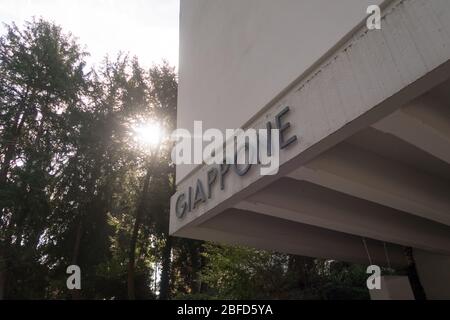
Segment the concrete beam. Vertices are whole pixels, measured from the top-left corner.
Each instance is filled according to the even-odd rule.
[[[391,134],[413,145],[450,164],[450,108],[448,105],[450,101],[439,101],[429,96],[426,96],[415,101],[410,105],[399,110],[375,124],[372,127],[385,133]]]
[[[405,165],[378,155],[374,153],[346,143],[342,143],[326,152],[307,164],[288,175],[292,178],[306,181],[350,195],[402,211],[406,212],[450,226],[450,184],[448,180],[421,172]]]
[[[338,192],[304,181],[299,181],[287,178],[283,178],[270,186],[248,198],[245,202],[238,203],[235,207],[244,210],[248,210],[297,222],[337,231],[375,239],[379,240],[446,254],[450,254],[450,227],[446,226],[396,210]]]
[[[368,255],[361,237],[356,236],[298,223],[242,210],[230,209],[194,228],[186,228],[181,231],[183,237],[199,239],[234,245],[238,244],[263,249],[293,254],[358,263],[366,265],[370,264]],[[378,241],[371,239],[366,239],[367,248],[369,253],[371,262],[381,266],[404,267],[408,264],[402,246]]]

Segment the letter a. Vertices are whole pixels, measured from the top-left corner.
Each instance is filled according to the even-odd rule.
[[[370,31],[375,29],[380,30],[381,28],[381,10],[379,6],[377,5],[370,5],[367,9],[366,14],[371,14],[366,21],[367,27]]]
[[[379,266],[375,265],[371,265],[367,268],[366,273],[371,274],[366,281],[367,287],[370,290],[377,289],[381,289],[381,278],[380,280],[381,273],[381,269]]]
[[[75,265],[71,265],[67,267],[66,272],[67,274],[71,274],[67,279],[66,284],[68,289],[72,290],[73,289],[81,289],[81,271],[79,266]]]

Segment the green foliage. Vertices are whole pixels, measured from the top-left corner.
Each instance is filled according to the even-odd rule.
[[[217,291],[217,297],[227,299],[243,299],[260,298],[254,293],[265,294],[270,294],[267,290],[273,280],[273,276],[280,278],[284,272],[280,266],[284,263],[278,260],[280,256],[274,256],[268,252],[255,250],[249,248],[237,247],[217,246],[210,244],[205,244],[206,249],[204,255],[208,261],[207,266],[202,274],[202,280]]]
[[[7,297],[21,298],[44,297],[54,298],[69,297],[70,293],[65,290],[66,266],[77,263],[83,271],[83,298],[112,298],[127,297],[124,293],[126,254],[138,200],[143,197],[145,206],[145,225],[139,236],[137,250],[136,280],[140,297],[154,298],[149,285],[153,280],[152,264],[157,261],[153,244],[161,241],[153,236],[164,234],[167,221],[167,203],[170,196],[171,167],[168,158],[168,146],[160,153],[152,178],[152,185],[148,194],[141,195],[141,186],[149,160],[146,152],[133,142],[131,124],[137,120],[151,118],[167,122],[176,108],[176,79],[174,70],[165,63],[146,72],[140,66],[138,60],[120,54],[115,60],[105,59],[100,69],[86,71],[85,54],[70,34],[63,33],[60,27],[43,20],[34,20],[20,29],[15,25],[7,26],[7,33],[0,38],[0,148],[1,152],[0,193],[1,216],[0,228],[0,284]]]
[[[0,258],[4,257],[7,271],[13,265],[16,272],[8,272],[8,278],[0,269],[0,283],[5,281],[11,295],[18,297],[36,297],[36,291],[41,290],[45,287],[46,269],[40,261],[45,256],[42,244],[42,237],[46,232],[52,208],[51,199],[59,172],[67,159],[63,155],[71,152],[72,142],[68,133],[73,127],[69,121],[86,87],[87,80],[83,72],[84,54],[69,34],[63,34],[60,28],[42,20],[38,20],[26,24],[22,31],[16,25],[8,26],[6,35],[0,38],[0,149],[1,153],[0,186],[0,206],[2,215],[0,221]],[[29,289],[34,288],[33,294]]]
[[[244,247],[222,246],[211,244],[205,244],[205,256],[207,260],[206,266],[202,269],[201,279],[207,284],[209,296],[219,299],[368,299],[368,292],[364,286],[366,278],[365,268],[345,263],[320,260],[253,249]]]

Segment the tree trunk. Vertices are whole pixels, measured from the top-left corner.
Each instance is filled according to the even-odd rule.
[[[129,300],[134,300],[135,298],[135,254],[137,238],[138,233],[139,229],[140,220],[138,215],[137,214],[135,221],[133,229],[132,237],[130,243],[129,253],[128,274],[127,284],[128,286],[128,296]]]
[[[21,118],[19,113],[15,120],[16,122],[13,130],[14,132],[11,138],[10,137],[11,141],[9,141],[5,151],[3,162],[0,171],[0,186],[4,186],[7,180],[7,176],[10,169],[11,163],[14,158],[16,154],[16,146],[24,124],[27,117],[28,117],[28,113],[26,111]]]
[[[146,174],[142,191],[140,195],[139,203],[137,208],[135,222],[133,228],[132,235],[130,243],[129,254],[127,285],[128,289],[128,296],[129,300],[135,300],[135,261],[137,240],[141,221],[144,208],[145,197],[148,193],[151,174],[151,168],[148,166]]]
[[[5,152],[3,162],[0,169],[0,187],[2,187],[6,184],[7,178],[8,173],[10,169],[11,163],[14,158],[16,154],[16,148],[24,125],[32,111],[31,109],[26,107],[29,105],[29,86],[27,85],[26,91],[24,96],[22,97],[18,107],[18,110],[14,118],[13,131],[12,135],[9,139]],[[31,96],[32,101],[34,96],[34,91],[32,91]]]
[[[190,286],[191,292],[195,294],[201,293],[202,289],[202,283],[200,279],[200,274],[202,266],[202,243],[201,241],[193,241],[190,246],[190,255],[192,271],[192,276]]]
[[[167,224],[166,235],[166,240],[165,245],[163,251],[162,264],[162,268],[160,285],[160,289],[159,300],[166,300],[170,299],[171,286],[172,276],[172,262],[171,257],[173,242],[172,238],[169,234],[169,227]],[[175,194],[176,190],[176,184],[174,178],[170,183],[171,195]],[[173,172],[174,177],[175,172]]]
[[[162,264],[162,268],[160,285],[160,289],[159,300],[168,300],[170,297],[170,286],[171,264],[172,239],[168,234],[167,234],[165,244],[163,251]]]
[[[80,248],[81,241],[83,229],[83,219],[81,216],[77,227],[76,238],[75,237],[74,249],[72,257],[72,265],[77,265]],[[71,289],[71,294],[72,300],[77,300],[81,299],[81,294],[80,290],[75,289]]]
[[[413,251],[411,247],[407,247],[406,249],[405,247],[405,254],[408,261],[407,273],[412,289],[414,295],[416,300],[427,300],[426,295],[423,287],[420,281],[417,271],[415,261],[413,254]]]
[[[13,160],[16,154],[16,146],[23,126],[28,115],[28,113],[24,111],[23,115],[20,110],[16,115],[14,122],[14,133],[12,137],[6,148],[3,160],[3,163],[1,163],[0,174],[0,189],[6,188],[7,177],[10,170],[12,160]],[[6,276],[7,272],[6,255],[4,249],[0,243],[0,300],[4,299],[6,288]],[[5,247],[9,245],[9,243],[5,243]],[[8,230],[6,230],[6,234],[9,234]]]
[[[313,258],[295,255],[289,255],[288,262],[288,272],[296,276],[296,281],[298,287],[303,289],[308,287],[309,283],[309,279],[308,279],[311,266],[313,262]]]
[[[4,253],[3,248],[0,247],[0,300],[3,300],[5,295],[6,277],[6,257]]]

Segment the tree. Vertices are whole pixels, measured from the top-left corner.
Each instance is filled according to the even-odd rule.
[[[39,262],[40,237],[47,227],[52,187],[65,160],[63,154],[69,152],[71,147],[69,133],[71,129],[67,120],[78,107],[79,98],[86,87],[86,76],[83,69],[85,65],[84,58],[85,54],[74,41],[70,34],[64,34],[59,27],[42,20],[33,20],[21,30],[15,25],[7,26],[6,35],[0,38],[0,143],[1,157],[0,180],[0,204],[1,212],[0,257],[3,267],[0,271],[0,294],[21,296],[30,292],[13,292],[26,287],[31,288],[36,283],[43,285],[39,271],[43,268]],[[11,270],[21,270],[29,275],[25,280],[26,285],[15,286],[17,272]]]
[[[160,298],[169,298],[169,285],[171,245],[171,240],[168,234],[168,222],[170,197],[174,192],[174,168],[170,161],[171,142],[166,140],[158,144],[154,150],[144,152],[144,158],[145,176],[138,206],[136,211],[134,227],[130,244],[129,257],[128,286],[129,298],[134,300],[134,266],[136,241],[142,222],[148,234],[152,234],[156,244],[157,254],[161,255],[162,272],[160,286]],[[150,107],[150,117],[159,124],[169,133],[175,128],[177,95],[177,83],[175,71],[164,61],[162,65],[152,67],[148,74],[148,103]],[[142,78],[143,73],[141,69],[137,78]],[[153,195],[149,200],[148,194]],[[146,209],[148,213],[144,216]],[[163,243],[162,250],[160,243]]]

